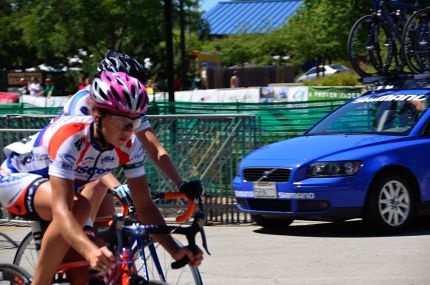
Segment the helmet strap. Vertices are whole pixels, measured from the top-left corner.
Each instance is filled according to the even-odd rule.
[[[98,119],[95,120],[96,130],[96,140],[100,145],[102,149],[110,149],[114,147],[113,145],[106,140],[103,134],[102,129],[103,119],[105,115],[103,112],[99,112],[100,115]]]

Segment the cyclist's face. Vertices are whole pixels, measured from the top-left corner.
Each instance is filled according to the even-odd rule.
[[[104,116],[103,126],[103,130],[105,138],[112,144],[116,146],[122,146],[126,144],[129,140],[133,132],[133,130],[140,126],[141,118],[139,117],[135,118],[131,118],[126,116],[119,115],[108,114]]]

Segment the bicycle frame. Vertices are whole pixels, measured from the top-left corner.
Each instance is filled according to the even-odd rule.
[[[137,225],[133,228],[122,229],[119,225],[116,228],[115,239],[119,243],[116,243],[118,264],[112,272],[104,277],[106,284],[129,284],[127,280],[133,280],[139,277],[137,272],[143,270],[143,278],[147,280],[151,279],[145,254],[145,251],[150,253],[150,257],[153,261],[153,266],[155,265],[157,271],[153,271],[157,273],[161,281],[166,281],[166,277],[163,272],[164,271],[157,256],[156,247],[150,236],[150,231],[158,227],[154,226]],[[64,262],[58,267],[56,277],[64,277],[67,270],[81,268],[88,268],[89,265],[87,261],[81,260],[80,261]],[[187,199],[188,207],[184,214],[175,218],[179,222],[183,222],[189,219],[193,213],[196,205],[194,200]],[[158,195],[157,199],[177,199],[186,198],[185,193],[163,193]],[[134,205],[125,205],[118,199],[121,205],[123,214],[120,216],[128,216],[135,217],[135,212]],[[41,240],[43,231],[39,230],[33,229],[33,238],[37,248],[36,242]],[[172,226],[161,226],[165,229],[161,233],[169,234],[177,228]],[[138,268],[134,265],[138,257],[141,260],[142,266]],[[194,272],[193,268],[192,274],[200,279],[200,274]],[[201,199],[199,197],[199,206],[202,211]],[[109,218],[113,223],[113,217]],[[98,218],[95,222],[101,222]],[[102,219],[102,222],[106,222],[106,219]],[[128,241],[125,245],[124,240]],[[200,284],[198,281],[196,284]]]

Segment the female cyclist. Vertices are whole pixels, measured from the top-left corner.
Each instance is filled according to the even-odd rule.
[[[33,284],[50,284],[56,269],[70,246],[87,260],[91,267],[102,272],[107,272],[115,265],[115,256],[105,247],[98,248],[85,234],[82,229],[90,216],[91,210],[98,205],[105,195],[105,191],[94,191],[94,188],[85,186],[109,173],[118,166],[122,166],[141,222],[148,224],[166,224],[150,197],[143,164],[143,152],[139,141],[134,134],[133,130],[138,128],[141,122],[141,115],[146,111],[148,100],[144,86],[135,78],[123,73],[102,72],[100,76],[93,81],[88,98],[92,116],[63,116],[54,121],[34,137],[19,148],[9,147],[8,157],[1,167],[0,182],[0,202],[13,214],[35,219],[52,220],[44,235],[34,277]],[[176,261],[187,255],[191,265],[198,266],[204,258],[200,249],[195,255],[188,249],[177,245],[170,236],[156,237]]]
[[[199,182],[192,181],[188,182],[184,181],[179,174],[170,156],[157,137],[145,113],[141,114],[141,122],[139,127],[134,130],[138,138],[149,156],[162,171],[178,188],[182,192],[192,194],[201,192],[201,186]],[[126,54],[110,50],[105,53],[105,58],[98,64],[97,69],[98,75],[104,71],[117,72],[123,72],[138,79],[141,83],[145,82],[145,68],[138,60]],[[80,116],[89,115],[89,108],[88,103],[89,89],[77,91],[66,103],[63,110],[64,115]],[[99,181],[86,186],[102,190],[90,191],[90,193],[94,193],[98,191],[103,191],[107,188],[112,189],[117,188],[117,193],[127,196],[128,192],[127,185],[123,185],[111,174],[107,174]],[[101,207],[93,207],[91,217],[95,221],[96,213],[99,218],[113,215],[114,208],[111,195],[107,195],[101,203]]]

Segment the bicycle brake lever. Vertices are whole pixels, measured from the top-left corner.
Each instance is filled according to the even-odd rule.
[[[199,233],[200,232],[202,240],[202,243],[203,247],[208,255],[212,255],[211,254],[208,249],[206,237],[204,230],[205,218],[206,214],[202,211],[199,211],[195,213],[195,221],[198,228]]]
[[[211,254],[208,249],[206,238],[205,231],[204,233],[203,227],[200,232],[201,236],[202,242],[203,247],[208,255],[212,255]]]

